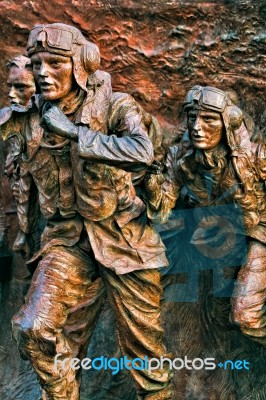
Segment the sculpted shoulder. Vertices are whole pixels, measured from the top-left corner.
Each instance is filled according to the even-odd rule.
[[[0,138],[5,141],[11,137],[14,136],[22,136],[23,134],[23,126],[25,119],[25,113],[22,113],[14,112],[11,107],[7,107],[0,110]]]
[[[0,124],[1,128],[9,119],[10,121],[10,119],[12,115],[12,109],[10,107],[6,107],[0,110]]]
[[[142,110],[141,108],[131,95],[125,93],[119,92],[113,92],[110,100],[109,115],[109,125],[111,129],[116,125],[118,121],[120,121],[128,115],[133,113],[138,114],[142,116]]]

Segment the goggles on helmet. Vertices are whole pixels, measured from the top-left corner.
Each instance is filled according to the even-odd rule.
[[[67,52],[71,55],[72,53],[72,47],[74,40],[73,33],[68,30],[61,28],[42,25],[34,28],[30,33],[28,41],[28,45],[27,47],[29,55],[35,52],[37,52],[41,45],[44,49],[48,48],[56,50],[56,49]]]
[[[197,102],[199,106],[218,112],[222,113],[226,107],[228,98],[226,93],[220,90],[213,87],[208,86],[204,87],[196,86],[189,90],[184,101],[183,105],[185,110],[194,107]]]

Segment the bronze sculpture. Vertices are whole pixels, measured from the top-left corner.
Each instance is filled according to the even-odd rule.
[[[81,28],[85,35],[100,46],[102,59],[100,68],[111,73],[113,90],[128,92],[140,101],[141,105],[165,122],[178,126],[181,118],[181,104],[188,89],[198,82],[224,89],[232,87],[240,94],[241,107],[254,118],[255,125],[265,135],[265,83],[263,50],[265,45],[264,26],[265,17],[263,0],[254,1],[214,2],[203,3],[195,1],[187,2],[174,1],[166,8],[163,0],[153,3],[152,10],[150,2],[126,2],[127,6],[114,0],[110,0],[107,7],[106,2],[65,2],[65,7],[54,7],[53,3],[38,1],[18,3],[13,0],[1,12],[2,25],[1,32],[2,53],[1,108],[8,104],[5,68],[6,60],[23,51],[29,31],[35,24],[58,21]],[[257,362],[248,374],[231,372],[221,379],[222,371],[205,376],[205,382],[199,372],[190,375],[178,373],[176,377],[176,397],[197,399],[210,393],[220,399],[255,397],[261,400],[265,395],[263,360],[259,359],[261,352],[260,347],[241,334],[237,327],[227,324],[229,309],[219,306],[214,312],[209,305],[205,309],[191,305],[190,312],[185,313],[180,304],[176,303],[171,310],[165,310],[166,339],[169,348],[178,355],[179,343],[183,345],[183,355],[189,348],[194,357],[198,356],[198,346],[205,347],[206,355],[214,355],[218,349],[228,357],[236,351]],[[2,309],[1,318],[2,334],[0,344],[6,350],[6,357],[1,353],[1,378],[0,399],[38,400],[38,388],[33,374],[23,373],[19,366],[28,364],[18,360],[16,343],[10,343],[9,321],[21,304],[17,294],[12,297],[13,306],[11,310],[7,281],[5,290],[2,294]],[[115,399],[119,391],[117,387],[107,393],[109,373],[96,373],[91,377],[90,371],[85,372],[81,392],[84,399],[96,398],[99,389],[99,397]],[[194,343],[183,339],[189,330],[193,333]],[[4,179],[4,200],[8,205],[7,186]],[[131,380],[124,379],[123,388],[133,386]],[[104,334],[96,330],[93,337],[101,336],[100,344],[104,339]],[[15,225],[6,225],[6,233],[10,236],[10,229]],[[202,331],[197,335],[197,326]],[[93,355],[101,354],[97,349]],[[106,329],[103,322],[100,329]],[[230,342],[236,346],[226,346]],[[258,348],[256,356],[253,348]],[[5,264],[1,258],[1,267]],[[105,348],[109,349],[107,340]],[[116,377],[122,381],[120,374]],[[200,315],[206,317],[199,320]]]
[[[5,165],[5,173],[10,179],[12,193],[17,202],[17,214],[20,221],[21,212],[24,215],[23,206],[23,197],[20,192],[24,185],[23,178],[19,181],[19,177],[22,173],[22,164],[18,165],[17,161],[19,153],[19,143],[22,138],[21,130],[22,126],[23,114],[27,109],[31,107],[31,99],[36,89],[31,66],[31,62],[29,58],[23,55],[19,55],[9,60],[7,64],[8,72],[8,76],[7,83],[9,91],[9,98],[11,106],[1,110],[0,123],[0,134],[3,139],[7,141],[7,157]],[[22,221],[20,225],[21,229],[18,233],[13,246],[14,251],[25,249],[26,243],[26,238]],[[4,239],[4,231],[2,229],[0,241]]]
[[[100,59],[98,47],[86,40],[77,28],[58,23],[37,26],[30,33],[28,44],[28,53],[31,58],[34,76],[41,90],[41,94],[24,117],[23,126],[23,139],[20,144],[21,159],[27,166],[27,181],[28,209],[24,208],[23,222],[30,228],[35,226],[31,219],[40,210],[48,221],[43,233],[40,251],[34,255],[28,263],[34,274],[25,304],[13,319],[13,330],[23,356],[29,358],[41,381],[44,399],[79,399],[79,374],[68,366],[54,370],[54,356],[83,358],[96,321],[105,299],[105,288],[116,317],[119,343],[123,355],[141,357],[160,357],[166,352],[162,343],[163,333],[160,323],[160,298],[162,293],[159,274],[156,269],[167,264],[162,243],[158,235],[148,223],[144,204],[136,194],[130,174],[143,174],[153,159],[153,147],[148,137],[141,110],[131,96],[121,93],[113,93],[109,74],[98,70]],[[169,370],[166,366],[150,375],[146,370],[132,370],[140,399],[171,399],[172,395]],[[33,203],[29,201],[37,192],[39,200]]]
[[[27,107],[29,104],[34,93],[36,89],[34,80],[32,72],[31,62],[29,58],[25,56],[21,55],[8,60],[7,67],[9,71],[7,83],[9,90],[9,94],[8,94],[11,105]]]
[[[248,244],[247,262],[241,267],[238,275],[232,299],[232,318],[235,323],[239,324],[242,332],[256,341],[265,344],[265,318],[266,278],[265,267],[266,247],[265,214],[266,210],[265,173],[266,168],[265,145],[250,142],[249,135],[243,120],[243,115],[241,111],[231,100],[227,93],[212,87],[194,86],[188,93],[184,102],[184,109],[187,113],[188,136],[177,146],[173,146],[169,151],[166,163],[166,176],[162,175],[159,163],[150,167],[151,175],[146,176],[146,186],[149,205],[149,216],[153,219],[159,219],[163,222],[167,221],[173,207],[188,208],[208,207],[231,203],[240,205],[242,211]],[[211,182],[212,190],[209,194],[206,189],[206,181]]]

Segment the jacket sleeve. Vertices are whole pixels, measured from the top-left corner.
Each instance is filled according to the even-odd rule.
[[[144,121],[143,114],[135,100],[131,96],[124,94],[116,94],[112,101],[109,112],[109,129],[110,135],[106,135],[100,132],[96,132],[84,126],[78,126],[78,147],[80,157],[88,161],[94,162],[98,162],[118,167],[127,171],[133,172],[137,172],[147,168],[152,163],[154,158],[153,151],[153,146],[148,136]]]

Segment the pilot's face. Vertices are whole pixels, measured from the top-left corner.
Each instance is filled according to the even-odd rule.
[[[191,139],[194,147],[198,149],[207,150],[215,148],[222,140],[223,136],[224,126],[222,118],[220,113],[208,110],[193,109],[188,111],[188,128]]]
[[[73,90],[75,82],[73,74],[73,63],[71,58],[57,54],[52,53],[44,51],[45,52],[39,52],[34,54],[31,58],[33,69],[34,76],[39,86],[44,99],[44,100],[48,100],[53,101],[62,99],[66,96]]]
[[[26,68],[20,68],[16,66],[11,66],[8,77],[7,82],[9,90],[9,95],[10,103],[18,105],[27,106],[31,98],[35,92],[35,87],[34,78],[32,72]]]

